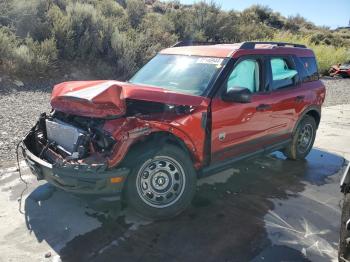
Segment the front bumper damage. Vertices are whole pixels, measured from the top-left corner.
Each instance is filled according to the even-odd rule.
[[[36,176],[38,180],[45,180],[57,187],[66,191],[78,194],[83,194],[103,196],[103,197],[112,196],[116,199],[120,198],[124,182],[130,170],[126,168],[108,168],[106,164],[100,160],[92,164],[90,163],[73,163],[65,161],[61,161],[56,155],[57,160],[53,161],[55,154],[48,146],[41,145],[41,149],[38,149],[38,143],[35,137],[35,130],[36,126],[23,138],[21,146],[23,156],[32,173]]]

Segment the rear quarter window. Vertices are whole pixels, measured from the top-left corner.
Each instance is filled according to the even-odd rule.
[[[299,57],[301,58],[297,58],[298,66],[300,73],[301,82],[304,82],[315,81],[319,79],[319,76],[317,64],[315,57]]]

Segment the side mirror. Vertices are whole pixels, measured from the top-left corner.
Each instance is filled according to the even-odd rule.
[[[251,94],[252,94],[250,90],[246,88],[238,87],[236,87],[227,91],[222,94],[222,99],[225,101],[230,102],[247,103],[251,102]]]

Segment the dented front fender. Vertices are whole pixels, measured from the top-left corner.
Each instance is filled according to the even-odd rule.
[[[194,161],[195,168],[198,169],[203,165],[205,150],[204,145],[206,136],[205,129],[201,126],[202,118],[201,112],[196,112],[188,115],[181,116],[171,121],[159,121],[152,119],[144,119],[136,117],[130,117],[111,120],[106,122],[103,128],[106,132],[110,133],[117,142],[114,147],[110,156],[107,161],[109,167],[113,167],[118,165],[121,162],[128,152],[131,146],[140,140],[147,139],[149,135],[159,132],[166,132],[171,134],[183,142]]]

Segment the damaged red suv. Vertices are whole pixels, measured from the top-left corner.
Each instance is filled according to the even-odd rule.
[[[313,51],[302,45],[277,42],[245,42],[238,44],[188,45],[180,43],[171,48],[163,50],[135,74],[128,82],[108,81],[77,81],[61,83],[54,87],[51,99],[52,111],[48,114],[44,113],[23,140],[22,151],[28,165],[39,180],[43,179],[64,190],[76,193],[93,194],[97,196],[122,198],[127,204],[141,215],[156,219],[174,216],[185,209],[191,201],[195,193],[197,178],[226,169],[241,159],[280,150],[291,160],[304,159],[312,148],[321,115],[321,106],[325,98],[325,87],[319,79],[316,61]]]

